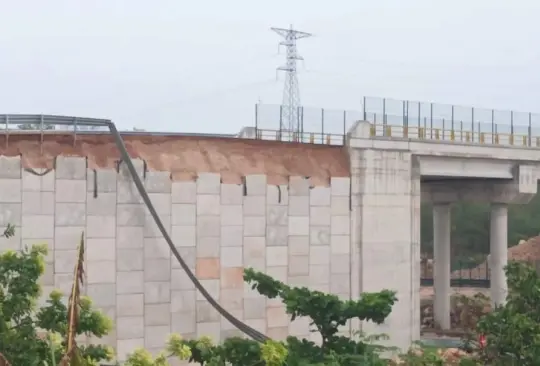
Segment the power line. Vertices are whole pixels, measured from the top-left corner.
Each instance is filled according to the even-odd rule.
[[[280,44],[286,47],[286,61],[285,65],[278,67],[277,71],[285,71],[286,77],[284,86],[281,116],[281,129],[296,132],[300,130],[299,112],[300,100],[300,92],[298,82],[296,61],[304,59],[297,53],[296,40],[309,37],[313,34],[294,30],[291,24],[289,29],[271,27],[271,30],[275,32],[284,39]]]

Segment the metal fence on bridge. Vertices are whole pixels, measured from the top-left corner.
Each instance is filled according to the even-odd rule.
[[[293,133],[283,128],[283,106],[268,104],[256,104],[255,109],[255,128],[257,138],[264,139],[310,143],[341,145],[345,143],[345,136],[356,120],[365,120],[373,123],[372,136],[418,139],[444,140],[450,142],[459,142],[485,144],[492,144],[540,147],[540,114],[460,106],[436,103],[411,101],[374,97],[363,97],[360,111],[348,110],[338,110],[308,107],[298,107],[298,122],[299,130]]]
[[[255,109],[255,122],[256,136],[260,139],[322,144],[337,145],[343,145],[345,141],[345,135],[355,122],[362,119],[363,115],[361,111],[353,111],[329,109],[310,107],[298,107],[298,121],[299,131],[293,133],[282,127],[283,109],[283,105],[265,104],[256,104]]]
[[[528,146],[540,146],[540,113],[508,111],[425,102],[420,102],[374,97],[364,97],[362,109],[363,119],[372,122],[375,127],[375,135],[425,139],[429,139],[486,144],[494,144]]]

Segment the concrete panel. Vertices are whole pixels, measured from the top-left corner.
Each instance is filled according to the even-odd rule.
[[[196,218],[197,208],[196,204],[172,204],[172,215],[171,219],[172,221],[172,225],[187,226],[192,225],[196,225]]]
[[[145,300],[145,304],[167,303],[171,301],[170,282],[145,282],[144,287]]]
[[[310,196],[291,196],[289,199],[289,205],[288,216],[310,216]]]
[[[87,191],[92,193],[96,192],[101,193],[101,192],[105,193],[116,192],[117,188],[117,178],[118,174],[116,170],[110,169],[87,169]]]
[[[146,173],[145,182],[145,187],[148,193],[167,193],[171,194],[172,190],[172,185],[171,176],[169,172],[155,171],[150,171]]]
[[[56,194],[56,202],[82,203],[86,202],[86,198],[87,194],[86,189],[86,181],[82,180],[60,179],[56,179],[56,187],[58,194]]]
[[[249,237],[266,236],[266,217],[244,217],[244,237]]]
[[[144,275],[144,271],[130,271],[128,272],[117,272],[116,277],[117,294],[145,293]]]
[[[221,178],[220,174],[212,173],[199,173],[197,181],[197,194],[201,194],[218,195],[220,194],[221,184]]]
[[[0,227],[4,227],[8,224],[11,224],[15,226],[21,226],[22,222],[22,208],[21,203],[2,203],[0,211]]]
[[[87,193],[86,201],[87,205],[86,209],[88,215],[99,216],[116,216],[117,212],[116,206],[117,202],[116,193],[112,192],[105,193],[98,193],[96,198],[93,193]]]
[[[301,217],[289,217],[288,220],[289,221],[288,228],[289,235],[294,236],[310,235],[309,234],[309,217],[307,216],[303,217],[299,216]]]
[[[42,173],[43,169],[34,169],[30,171],[24,170],[22,172],[22,185],[23,191],[29,191],[38,192],[42,191],[42,180],[43,176],[38,175]],[[53,191],[54,189],[54,172],[53,175]]]
[[[116,260],[116,252],[115,239],[113,238],[106,239],[102,238],[88,238],[86,241],[86,259],[89,261],[111,261]]]
[[[86,222],[86,203],[56,203],[55,208],[55,226],[85,226]]]
[[[87,216],[86,234],[88,238],[113,238],[113,242],[116,234],[116,216]]]
[[[287,206],[289,199],[289,194],[288,185],[278,185],[274,186],[267,186],[267,205],[278,205]]]
[[[20,156],[0,156],[0,179],[21,179],[21,160]]]
[[[248,196],[266,196],[267,186],[267,179],[266,175],[249,175],[245,177],[246,192]]]
[[[0,181],[0,203],[20,203],[22,200],[22,193],[21,179],[2,178]]]
[[[55,161],[55,165],[56,179],[59,180],[65,179],[74,180],[86,180],[87,168],[87,159],[80,157],[57,156]]]
[[[201,194],[197,196],[197,215],[213,216],[220,215],[220,196],[218,195]]]
[[[243,226],[239,225],[235,226],[221,226],[221,232],[220,236],[221,246],[226,247],[242,246],[243,240]]]
[[[313,206],[330,206],[332,194],[331,187],[313,187],[310,191],[310,205]]]
[[[220,189],[221,193],[221,205],[242,205],[243,203],[244,189],[243,185],[235,184],[222,184]]]
[[[266,196],[245,196],[243,204],[243,216],[266,216]]]
[[[190,181],[185,182],[172,182],[171,191],[172,203],[184,203],[182,204],[196,203],[197,193],[197,187],[196,182]]]
[[[22,215],[22,239],[28,239],[49,238],[54,237],[54,216],[48,215]]]

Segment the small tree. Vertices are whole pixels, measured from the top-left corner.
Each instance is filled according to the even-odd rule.
[[[204,365],[213,366],[231,365],[236,366],[313,366],[324,365],[343,366],[364,365],[375,366],[388,364],[378,357],[378,351],[384,348],[373,345],[363,339],[356,339],[339,335],[339,328],[346,325],[348,321],[355,318],[382,323],[389,314],[396,299],[394,292],[385,290],[378,293],[364,293],[360,300],[340,300],[337,296],[307,289],[291,287],[262,273],[247,268],[244,273],[244,280],[261,294],[269,298],[281,298],[292,321],[299,317],[309,317],[322,339],[322,344],[318,345],[308,340],[288,337],[286,342],[269,340],[264,343],[238,337],[227,338],[221,345],[214,345],[207,336],[196,340],[183,340],[178,336],[172,336],[166,352],[154,360],[145,350],[138,350],[127,359],[126,366],[167,366],[167,357],[174,356]]]
[[[486,336],[486,346],[481,348],[480,357],[485,364],[511,366],[533,366],[540,365],[540,278],[534,267],[521,262],[511,262],[505,269],[509,291],[505,305],[497,307],[490,313],[482,317],[478,325],[478,332]]]
[[[44,258],[47,253],[46,246],[37,245],[20,251],[10,251],[0,254],[0,352],[13,365],[29,366],[54,365],[54,360],[59,361],[65,352],[65,341],[68,328],[68,308],[62,300],[62,294],[57,291],[51,293],[46,305],[41,308],[35,307],[41,292],[39,280],[44,271]],[[91,334],[98,337],[106,335],[112,327],[111,321],[100,312],[92,308],[90,298],[81,298],[76,333],[81,334]],[[82,358],[86,365],[97,365],[99,360],[109,360],[113,357],[109,347],[98,345],[89,346],[80,346]]]

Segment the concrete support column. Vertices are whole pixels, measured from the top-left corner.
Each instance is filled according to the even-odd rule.
[[[507,285],[506,276],[503,269],[507,265],[508,257],[507,253],[508,247],[507,239],[508,235],[508,215],[507,204],[491,204],[490,227],[490,260],[491,298],[492,305],[501,305],[505,302],[507,294]]]
[[[450,329],[450,298],[451,294],[450,279],[450,263],[451,259],[450,254],[451,220],[451,214],[450,204],[435,204],[433,208],[434,240],[434,262],[433,267],[434,283],[434,321],[444,330]]]

